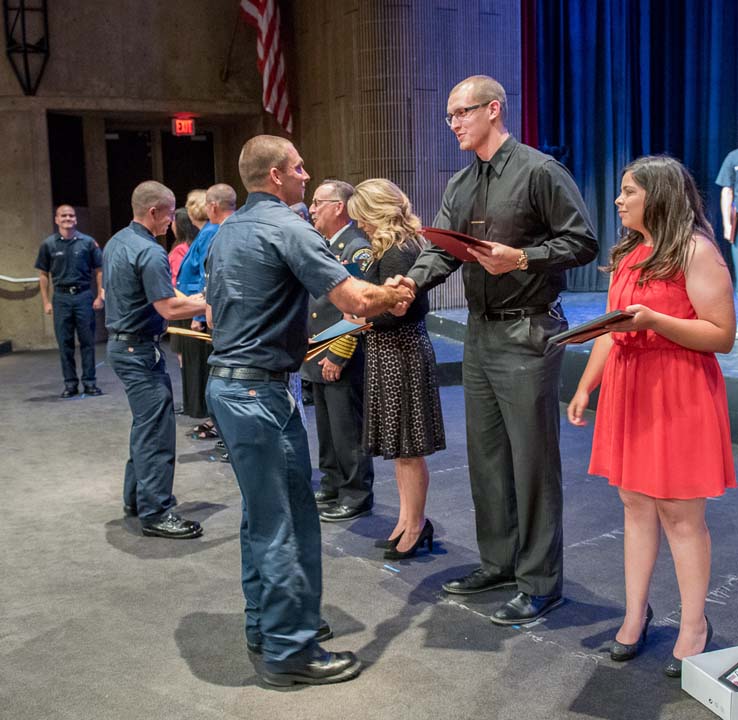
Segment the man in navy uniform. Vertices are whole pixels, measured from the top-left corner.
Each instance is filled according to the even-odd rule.
[[[303,198],[309,176],[295,147],[285,138],[265,135],[253,137],[242,148],[238,169],[249,195],[246,204],[222,224],[212,246],[209,263],[210,277],[207,289],[208,321],[213,328],[213,347],[206,399],[229,453],[243,499],[241,532],[242,583],[246,601],[246,637],[248,649],[263,655],[259,669],[267,683],[277,685],[332,683],[351,679],[360,673],[360,664],[351,652],[334,653],[323,650],[316,641],[320,625],[321,575],[320,525],[311,483],[311,468],[306,432],[288,385],[288,373],[298,371],[307,348],[307,318],[308,292],[315,297],[326,295],[339,310],[363,316],[403,311],[414,296],[407,288],[394,285],[376,286],[353,278],[330,252],[320,234],[288,208]]]
[[[175,198],[169,189],[155,181],[146,181],[136,187],[132,195],[133,222],[111,238],[105,247],[103,257],[109,363],[124,386],[133,417],[130,439],[130,455],[125,469],[124,492],[124,513],[139,517],[144,535],[171,538],[192,538],[201,535],[202,529],[198,522],[184,519],[172,511],[177,501],[172,493],[175,457],[175,422],[171,383],[159,342],[167,320],[186,319],[205,312],[205,304],[203,296],[176,297],[171,282],[171,272],[166,253],[155,238],[165,233],[174,218]]]
[[[364,352],[356,336],[344,336],[335,341],[324,354],[304,363],[301,370],[302,378],[311,381],[319,449],[319,466],[322,476],[315,498],[321,510],[320,519],[327,522],[337,522],[353,519],[369,512],[373,504],[373,466],[371,457],[362,450]],[[367,237],[348,216],[347,203],[355,190],[350,184],[336,180],[325,180],[315,191],[310,209],[314,226],[327,240],[330,252],[342,263],[355,265],[361,272],[371,260],[371,249]],[[325,296],[308,301],[308,335],[313,336],[343,319],[343,314]]]
[[[60,397],[67,398],[78,395],[78,380],[75,359],[75,331],[79,340],[82,365],[82,381],[84,393],[88,395],[101,395],[96,383],[95,356],[94,346],[95,336],[95,311],[103,308],[102,287],[102,252],[92,237],[77,231],[77,221],[75,209],[69,205],[61,205],[56,209],[55,218],[57,232],[46,238],[40,247],[35,266],[39,271],[40,289],[44,310],[47,315],[53,314],[55,334],[59,348],[64,379],[64,390]],[[97,294],[93,297],[90,283],[94,272]],[[53,300],[49,298],[50,278],[54,285]]]

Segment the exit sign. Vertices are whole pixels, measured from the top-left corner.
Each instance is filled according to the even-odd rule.
[[[194,118],[172,118],[172,133],[176,136],[193,136],[195,133],[195,122]]]

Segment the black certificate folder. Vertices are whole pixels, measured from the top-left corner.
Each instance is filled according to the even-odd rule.
[[[597,317],[592,320],[558,334],[550,338],[549,342],[556,345],[575,344],[580,344],[611,331],[606,326],[623,319],[633,317],[633,313],[629,313],[622,310],[615,310]]]

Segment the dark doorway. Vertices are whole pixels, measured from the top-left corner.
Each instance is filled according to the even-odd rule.
[[[130,201],[132,191],[139,183],[152,178],[151,134],[147,131],[118,130],[106,132],[106,139],[111,220],[111,227],[113,234],[130,223],[132,214]]]
[[[53,207],[63,204],[69,204],[75,207],[87,207],[87,192],[82,118],[77,116],[48,113],[47,118]]]
[[[212,133],[208,132],[201,133],[192,137],[177,137],[168,132],[161,132],[162,148],[163,181],[175,194],[177,207],[183,206],[188,192],[193,189],[198,188],[206,189],[215,183],[213,141]]]

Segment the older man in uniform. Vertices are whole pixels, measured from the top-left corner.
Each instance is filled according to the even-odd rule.
[[[374,475],[372,459],[362,448],[364,352],[356,336],[343,336],[330,345],[325,354],[304,363],[301,370],[302,378],[311,381],[319,448],[319,466],[322,476],[315,498],[321,510],[320,519],[327,522],[347,521],[370,512],[373,502],[372,488]],[[347,203],[354,191],[350,184],[336,180],[325,180],[316,188],[310,208],[314,226],[327,240],[329,251],[343,264],[354,264],[360,273],[371,259],[371,249],[367,237],[348,216]],[[343,319],[343,314],[325,296],[309,301],[308,314],[308,332],[311,337]]]
[[[493,613],[492,622],[505,625],[531,622],[563,603],[562,500],[558,387],[563,349],[548,345],[548,338],[568,328],[557,297],[564,286],[564,270],[594,260],[598,247],[584,202],[569,172],[551,157],[518,142],[505,128],[506,96],[503,86],[488,76],[473,76],[459,83],[449,94],[446,119],[462,150],[472,150],[477,157],[449,181],[434,226],[474,235],[487,245],[473,253],[479,262],[464,264],[463,276],[469,311],[463,366],[469,469],[482,567],[468,575],[443,584],[448,593],[470,594],[517,584],[518,593]],[[462,263],[438,247],[430,247],[408,273],[410,288],[427,289],[445,280]]]
[[[125,469],[124,492],[124,513],[140,517],[143,535],[170,538],[195,538],[203,532],[200,523],[182,518],[172,511],[177,501],[172,493],[175,458],[175,422],[171,382],[166,370],[165,357],[159,343],[167,320],[186,319],[205,312],[205,304],[203,296],[176,297],[171,282],[171,273],[166,253],[155,238],[165,233],[174,218],[175,199],[171,190],[156,181],[146,181],[135,187],[132,196],[133,221],[109,240],[103,252],[104,283],[107,309],[108,357],[111,366],[124,386],[133,417],[130,439],[130,455]]]
[[[243,146],[238,167],[249,196],[246,204],[224,223],[212,245],[207,296],[209,321],[213,328],[214,352],[210,355],[211,374],[207,391],[208,404],[229,452],[243,499],[241,534],[243,588],[246,600],[246,640],[250,651],[261,653],[264,661],[260,668],[266,683],[277,685],[332,683],[351,679],[360,672],[360,664],[351,652],[331,653],[317,644],[321,591],[321,554],[319,521],[311,484],[311,469],[306,432],[287,385],[288,373],[298,370],[308,346],[306,324],[308,292],[315,297],[326,295],[340,311],[369,316],[391,309],[399,312],[414,295],[405,287],[371,285],[352,277],[330,252],[320,234],[288,208],[302,199],[309,176],[295,147],[284,138],[266,135],[253,137]]]
[[[95,310],[103,309],[102,286],[102,252],[93,237],[77,231],[76,209],[69,205],[61,205],[56,209],[55,218],[57,232],[45,239],[40,248],[35,265],[39,271],[40,289],[44,311],[48,315],[53,313],[55,334],[59,348],[64,382],[63,398],[69,398],[78,394],[78,380],[75,359],[75,331],[79,340],[82,368],[83,392],[87,395],[102,395],[96,384],[95,351]],[[91,277],[95,274],[97,293],[93,299],[91,288]],[[54,285],[53,302],[49,297],[49,285],[50,277]]]

